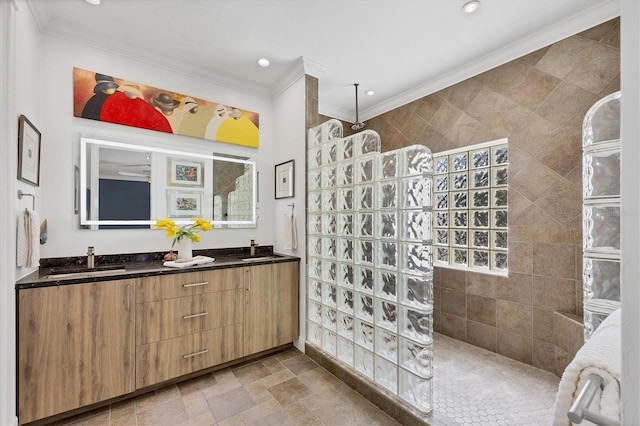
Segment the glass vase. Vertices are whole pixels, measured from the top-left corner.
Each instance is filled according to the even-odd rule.
[[[177,260],[188,260],[192,258],[192,240],[186,237],[179,240],[177,244],[178,245],[178,249]]]

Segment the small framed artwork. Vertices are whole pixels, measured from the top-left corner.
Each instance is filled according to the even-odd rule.
[[[203,182],[204,164],[200,162],[179,159],[177,158],[169,158],[168,162],[169,174],[169,185],[187,186],[196,187],[203,187]]]
[[[39,186],[40,164],[41,140],[41,134],[37,129],[24,115],[20,115],[19,119],[18,148],[18,179],[35,186]]]
[[[294,197],[294,160],[291,160],[275,165],[275,199]]]
[[[185,191],[167,190],[167,211],[169,217],[200,217],[202,209],[202,198],[203,194],[201,192],[191,191]]]

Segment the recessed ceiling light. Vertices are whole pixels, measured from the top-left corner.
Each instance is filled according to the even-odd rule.
[[[365,92],[367,95],[371,96],[375,94],[375,91],[371,90],[369,90]]]
[[[477,0],[473,0],[468,2],[463,5],[462,9],[464,12],[469,14],[472,13],[478,9],[481,3]]]
[[[88,3],[92,5],[100,5],[101,1],[102,0],[84,0]]]
[[[257,63],[262,67],[268,67],[270,65],[270,61],[269,60],[265,58],[262,58],[257,61]]]

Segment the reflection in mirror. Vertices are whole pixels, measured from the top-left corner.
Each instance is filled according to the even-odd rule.
[[[178,224],[189,223],[191,218],[202,217],[212,221],[215,226],[240,227],[256,227],[257,176],[255,163],[246,159],[136,145],[86,138],[81,138],[80,151],[81,166],[80,175],[80,211],[80,223],[84,228],[99,229],[140,227],[147,228],[154,223],[156,218],[171,217]]]

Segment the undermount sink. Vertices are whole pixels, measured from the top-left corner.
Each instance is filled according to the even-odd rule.
[[[247,258],[243,258],[240,260],[247,262],[257,261],[261,261],[272,260],[277,258],[280,256],[273,255],[271,256],[251,257]]]
[[[53,280],[71,278],[90,278],[100,276],[105,276],[110,275],[116,273],[125,272],[126,270],[124,267],[119,269],[109,269],[105,270],[85,271],[80,272],[60,273],[55,273],[41,277],[47,280]]]

